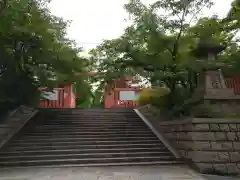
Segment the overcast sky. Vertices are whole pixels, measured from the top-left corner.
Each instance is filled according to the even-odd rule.
[[[79,46],[83,47],[87,51],[92,48],[99,44],[104,39],[110,39],[118,37],[123,31],[126,26],[125,19],[129,18],[122,6],[129,0],[52,0],[50,7],[51,12],[55,15],[62,17],[66,20],[72,20],[71,26],[68,29],[68,37],[75,40]],[[224,17],[230,8],[231,0],[212,0],[216,3],[211,9],[204,12],[204,15],[208,15],[217,14]],[[145,3],[151,3],[157,0],[141,0]]]

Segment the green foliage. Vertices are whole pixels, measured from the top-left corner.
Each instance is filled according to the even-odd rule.
[[[153,89],[147,88],[143,88],[145,89],[142,89],[137,100],[138,105],[145,105],[150,104],[154,106],[156,106],[160,108],[165,106],[167,102],[166,102],[168,97],[169,91],[167,88],[157,88]]]
[[[77,107],[83,108],[86,107],[90,107],[92,102],[93,97],[92,88],[88,81],[84,81],[76,83],[75,88],[76,86],[76,103]]]
[[[21,104],[30,105],[38,105],[39,96],[38,87],[54,87],[58,84],[65,83],[70,83],[74,82],[81,83],[85,77],[86,72],[87,60],[78,56],[80,49],[76,48],[73,42],[65,37],[68,23],[57,17],[50,14],[49,10],[47,8],[48,0],[19,0],[17,1],[9,0],[0,1],[0,70],[0,108],[5,107],[9,104],[9,106],[17,106]]]
[[[240,117],[239,114],[235,113],[230,113],[232,114],[228,114],[224,115],[224,118],[239,118]]]
[[[240,24],[240,0],[235,0],[232,2],[232,6],[227,16],[224,20],[225,24],[226,22],[226,27],[228,31],[235,31],[239,32]]]
[[[214,110],[215,109],[214,106],[211,105],[206,103],[201,103],[203,104],[200,104],[196,106],[193,108],[191,114],[192,112],[192,116],[200,118],[214,118],[219,117],[219,113]]]
[[[206,103],[201,103],[191,108],[191,116],[199,118],[238,118],[240,117],[239,110],[238,108],[234,107],[235,111],[234,113],[225,113],[224,110],[221,110],[221,107],[217,106],[219,105],[207,103],[205,102]]]
[[[221,68],[226,72],[231,68],[236,67],[240,63],[236,60],[239,59],[239,45],[235,42],[236,36],[233,30],[240,29],[234,26],[236,28],[229,28],[233,22],[235,22],[237,17],[234,12],[228,20],[223,20],[216,17],[201,17],[201,10],[211,7],[213,3],[209,0],[164,0],[158,1],[148,6],[144,5],[140,0],[131,0],[125,6],[126,11],[129,13],[132,23],[119,38],[105,41],[99,46],[91,52],[91,62],[100,73],[96,77],[96,81],[107,82],[119,76],[126,75],[133,75],[138,74],[149,81],[151,85],[160,87],[163,85],[170,89],[166,107],[170,112],[176,116],[190,114],[191,107],[199,100],[186,102],[186,100],[191,100],[198,82],[199,74],[206,69]],[[209,50],[219,52],[213,59],[208,59]],[[238,7],[234,2],[231,12]]]
[[[222,24],[224,25],[224,29],[230,36],[233,40],[231,42],[230,46],[226,49],[225,53],[221,56],[227,63],[228,61],[229,66],[228,68],[224,68],[224,72],[226,76],[230,76],[239,75],[240,67],[240,60],[239,62],[240,56],[240,50],[239,46],[240,40],[239,36],[240,24],[240,2],[239,0],[235,0],[232,2],[232,6],[228,13],[227,17],[222,20]]]
[[[104,106],[103,92],[99,90],[96,90],[94,93],[94,97],[93,101],[92,106],[93,107],[103,108]]]

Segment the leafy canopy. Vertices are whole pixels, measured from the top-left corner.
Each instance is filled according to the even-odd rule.
[[[234,2],[227,19],[228,20],[220,19],[216,16],[210,17],[202,17],[201,12],[206,8],[210,8],[213,4],[211,0],[161,0],[149,5],[145,5],[139,0],[131,0],[125,6],[126,11],[128,12],[132,23],[119,38],[104,41],[101,45],[91,51],[91,62],[96,70],[100,72],[95,81],[108,82],[117,77],[125,75],[134,75],[138,74],[149,81],[153,87],[166,87],[170,89],[167,106],[171,111],[177,108],[180,114],[184,107],[180,108],[187,99],[191,99],[197,86],[200,73],[206,69],[221,68],[227,71],[231,67],[236,67],[236,63],[230,60],[234,56],[239,57],[239,45],[233,40],[236,39],[235,31],[240,29],[235,24],[238,18],[234,9],[237,9],[237,1]],[[213,54],[214,58],[209,59],[209,54]]]
[[[88,61],[78,55],[81,49],[77,48],[74,41],[66,38],[66,29],[69,23],[58,17],[51,15],[47,7],[49,0],[3,0],[0,3],[0,61],[0,104],[1,108],[6,108],[22,104],[33,105],[38,105],[39,96],[38,87],[54,87],[60,84],[67,83],[77,82],[81,83],[86,78],[86,69]]]

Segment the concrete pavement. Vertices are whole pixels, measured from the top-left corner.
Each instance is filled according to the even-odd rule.
[[[0,180],[50,180],[48,179],[55,180],[207,180],[207,179],[185,166],[128,166],[130,167],[124,166],[118,167],[80,167],[58,168],[34,168],[4,169],[0,169]]]

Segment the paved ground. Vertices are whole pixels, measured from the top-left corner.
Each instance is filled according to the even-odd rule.
[[[196,173],[188,168],[184,166],[140,166],[138,167],[134,166],[128,167],[111,167],[89,168],[74,167],[68,168],[44,168],[10,169],[5,169],[7,170],[0,169],[0,180],[50,180],[48,179],[55,180],[207,180],[207,179]]]
[[[208,175],[202,175],[207,178],[205,179],[212,180],[239,180],[240,178],[238,177],[228,177],[224,176],[226,177],[222,176]]]

